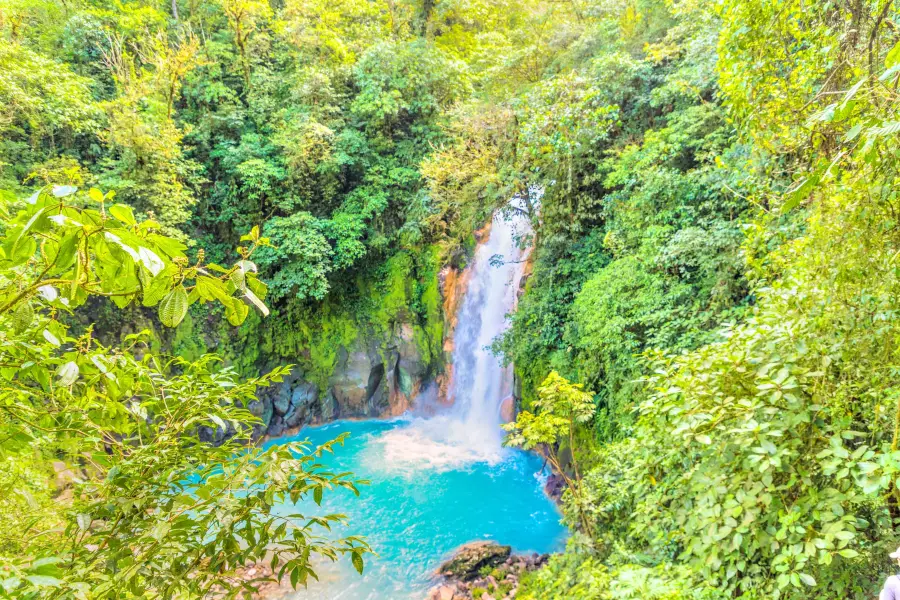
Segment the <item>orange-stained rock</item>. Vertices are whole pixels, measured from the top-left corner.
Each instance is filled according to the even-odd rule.
[[[501,421],[504,423],[509,423],[515,420],[516,416],[516,408],[515,399],[511,396],[509,396],[501,402],[500,409]]]

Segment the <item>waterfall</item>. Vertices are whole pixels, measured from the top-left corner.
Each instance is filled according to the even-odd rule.
[[[501,403],[512,395],[512,372],[510,367],[503,367],[499,358],[492,353],[489,346],[508,326],[506,315],[514,309],[527,255],[518,242],[521,236],[529,232],[527,219],[518,215],[510,217],[497,214],[492,219],[488,239],[478,247],[469,269],[467,288],[458,310],[452,357],[452,376],[449,393],[452,406],[430,417],[414,417],[407,426],[391,430],[382,436],[379,441],[383,448],[377,460],[392,470],[407,471],[411,474],[424,468],[442,470],[458,468],[466,463],[479,462],[495,463],[503,459],[501,420]]]
[[[507,327],[506,315],[514,309],[524,269],[525,251],[518,247],[517,240],[528,225],[522,217],[506,220],[498,215],[493,220],[488,240],[477,248],[464,297],[458,311],[452,358],[452,378],[449,395],[453,403],[452,413],[461,422],[472,437],[500,444],[500,407],[502,402],[512,395],[512,369],[501,365],[500,359],[491,352],[489,346]]]

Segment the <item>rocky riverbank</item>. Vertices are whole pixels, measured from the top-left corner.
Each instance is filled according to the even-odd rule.
[[[512,555],[510,547],[491,542],[483,542],[479,541],[464,545],[454,552],[453,556],[438,569],[437,575],[442,578],[441,582],[429,590],[425,600],[498,600],[515,598],[517,593],[521,576],[540,567],[546,562],[548,555]]]

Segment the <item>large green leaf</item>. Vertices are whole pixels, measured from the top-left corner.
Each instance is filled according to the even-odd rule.
[[[159,305],[158,312],[161,322],[168,327],[176,327],[184,318],[188,309],[188,295],[183,285],[178,285],[163,298]]]

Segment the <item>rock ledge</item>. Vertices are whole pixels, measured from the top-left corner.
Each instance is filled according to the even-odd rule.
[[[520,576],[543,565],[547,561],[548,555],[512,555],[510,547],[491,542],[480,541],[467,544],[459,548],[448,561],[442,564],[437,573],[443,581],[429,590],[425,600],[495,600],[516,598]]]
[[[479,577],[479,570],[492,568],[504,562],[511,555],[511,547],[487,541],[479,541],[466,544],[455,551],[453,556],[439,567],[439,573],[447,577],[451,577],[465,581],[469,581]]]

